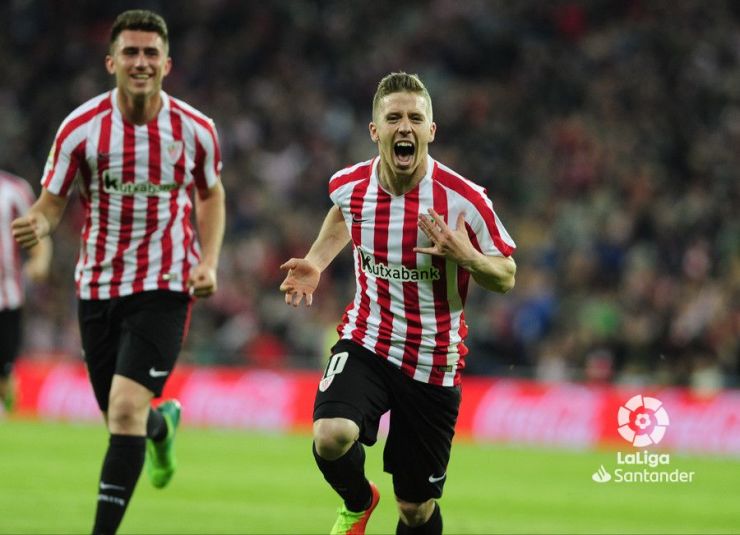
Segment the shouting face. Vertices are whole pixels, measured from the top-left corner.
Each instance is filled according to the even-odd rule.
[[[422,94],[404,91],[386,95],[380,101],[369,127],[372,140],[377,143],[383,168],[394,177],[410,180],[420,179],[426,171],[426,159],[428,152],[428,146],[434,139],[436,126],[431,119],[431,110],[427,100]]]

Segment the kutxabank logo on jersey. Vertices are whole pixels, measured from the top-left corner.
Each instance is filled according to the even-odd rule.
[[[413,281],[432,281],[439,280],[441,276],[439,269],[431,265],[425,268],[419,269],[410,269],[402,265],[391,265],[380,262],[375,262],[374,256],[365,251],[361,247],[357,247],[360,255],[361,269],[365,272],[373,275],[376,277],[389,280],[395,280],[404,282]]]
[[[122,182],[121,178],[116,176],[108,170],[102,172],[103,187],[104,191],[109,194],[128,195],[143,194],[149,196],[155,196],[161,193],[167,193],[179,187],[177,183],[154,184],[147,182],[141,182],[137,183],[131,182]]]
[[[592,476],[593,482],[602,483],[612,481],[616,483],[681,483],[692,482],[695,472],[687,472],[677,468],[672,470],[667,469],[671,462],[670,453],[653,453],[644,448],[634,452],[617,451],[616,456],[616,467],[611,474],[602,464]],[[663,439],[670,424],[670,418],[667,410],[657,398],[635,395],[618,408],[617,415],[617,430],[620,436],[636,448],[643,448],[660,443]]]

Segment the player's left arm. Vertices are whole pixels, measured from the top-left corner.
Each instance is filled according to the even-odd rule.
[[[516,264],[512,257],[486,255],[477,249],[472,243],[468,234],[463,213],[458,214],[455,230],[451,229],[436,211],[429,209],[429,216],[419,215],[419,226],[432,243],[432,247],[415,247],[413,251],[436,256],[442,256],[452,260],[469,272],[477,283],[488,290],[501,293],[505,293],[515,286]]]
[[[193,295],[197,297],[210,297],[217,289],[217,275],[218,261],[222,245],[225,228],[225,193],[220,179],[210,188],[206,190],[199,190],[195,196],[196,223],[201,247],[201,262],[191,270],[188,283]]]

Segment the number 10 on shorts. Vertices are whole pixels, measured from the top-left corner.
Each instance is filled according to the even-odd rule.
[[[342,352],[332,355],[326,367],[324,375],[319,384],[319,390],[323,392],[327,390],[334,378],[334,376],[342,372],[349,356],[349,352]]]

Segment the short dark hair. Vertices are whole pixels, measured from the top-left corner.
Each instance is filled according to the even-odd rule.
[[[390,94],[401,92],[406,92],[417,93],[424,97],[427,102],[429,109],[429,118],[431,122],[433,116],[431,99],[430,94],[418,75],[402,72],[392,72],[381,79],[379,83],[373,99],[373,116],[374,118],[381,99]]]
[[[115,20],[111,29],[110,44],[111,49],[121,32],[125,30],[135,30],[151,32],[156,32],[161,38],[166,49],[168,46],[168,30],[165,20],[158,14],[148,10],[134,9],[136,10],[128,10],[119,14]]]

